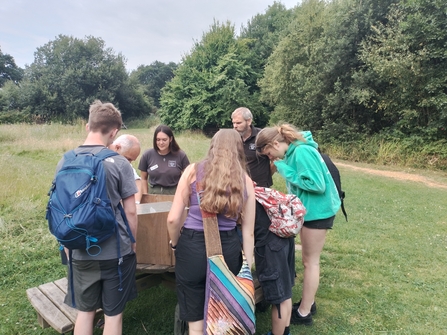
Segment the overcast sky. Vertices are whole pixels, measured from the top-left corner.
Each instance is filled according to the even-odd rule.
[[[34,61],[34,53],[39,47],[56,38],[60,34],[81,38],[88,36],[101,37],[105,42],[107,47],[111,47],[117,53],[121,52],[126,58],[128,70],[136,69],[139,64],[148,65],[157,60],[166,63],[180,61],[183,55],[189,54],[195,40],[201,40],[203,33],[207,32],[215,19],[221,22],[231,21],[235,25],[236,33],[239,33],[240,27],[257,14],[264,13],[275,0],[43,0],[2,0],[0,4],[0,45],[1,51],[14,57],[17,65],[22,68]],[[297,5],[298,0],[280,0],[288,9]]]

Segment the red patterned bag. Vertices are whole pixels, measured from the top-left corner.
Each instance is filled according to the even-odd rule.
[[[296,196],[291,194],[286,194],[274,189],[263,187],[255,186],[255,197],[258,202],[262,204],[267,214],[271,221],[271,224],[269,230],[278,236],[283,238],[287,238],[298,234],[303,224],[306,210],[300,199]]]

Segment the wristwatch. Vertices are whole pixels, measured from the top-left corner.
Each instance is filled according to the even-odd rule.
[[[177,246],[175,245],[174,247],[172,244],[172,240],[169,241],[169,247],[170,245],[171,249],[175,251]]]

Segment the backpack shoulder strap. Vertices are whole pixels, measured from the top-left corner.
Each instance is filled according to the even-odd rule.
[[[341,186],[341,182],[340,173],[338,169],[334,163],[332,161],[329,156],[320,152],[320,154],[322,157],[330,173],[335,184],[340,198],[341,204],[341,208],[346,220],[347,221],[348,221],[347,214],[344,205],[345,192],[342,190]]]
[[[103,160],[109,157],[118,155],[118,153],[114,151],[107,148],[105,148],[101,150],[101,151],[96,154],[93,155],[101,160]]]
[[[74,159],[76,156],[76,154],[74,150],[71,150],[67,152],[64,155],[64,160]]]
[[[117,208],[119,209],[124,222],[129,236],[132,243],[136,242],[135,238],[132,233],[123,207],[121,203],[122,202],[119,202]],[[98,153],[94,155],[101,160],[101,161],[109,157],[115,156],[119,154],[118,153],[114,151],[107,148],[104,148]]]

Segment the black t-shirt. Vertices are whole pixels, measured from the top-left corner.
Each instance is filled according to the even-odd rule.
[[[273,183],[270,168],[270,159],[266,156],[257,155],[255,141],[257,135],[261,129],[253,127],[251,124],[251,135],[248,139],[244,141],[243,145],[249,171],[249,173],[253,181],[255,181],[258,186],[267,187],[271,187]]]

